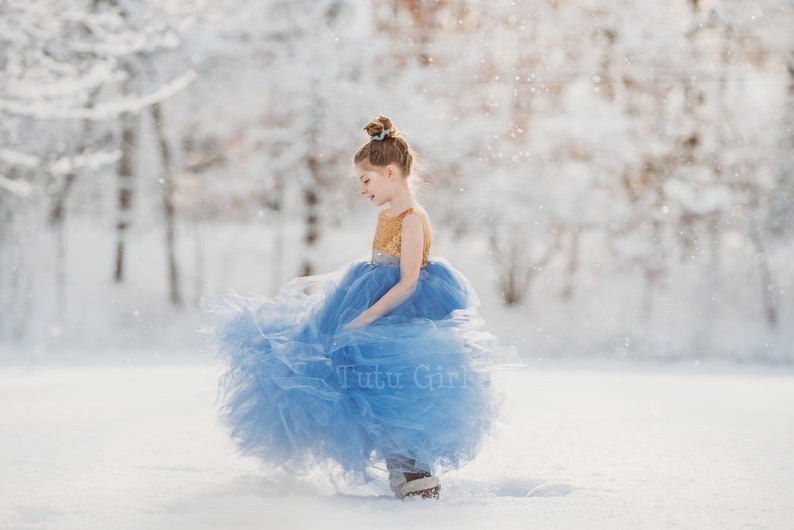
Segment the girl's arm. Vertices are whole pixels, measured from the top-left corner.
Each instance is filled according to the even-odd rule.
[[[423,259],[424,242],[423,225],[418,215],[412,212],[403,219],[401,235],[400,280],[376,302],[346,326],[353,328],[359,328],[367,325],[396,307],[413,294],[418,278]]]

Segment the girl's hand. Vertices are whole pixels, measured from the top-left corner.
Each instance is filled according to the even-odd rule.
[[[361,329],[372,323],[376,318],[368,316],[364,313],[363,313],[345,325],[343,329],[350,331]]]
[[[362,329],[398,306],[413,294],[416,286],[423,258],[424,232],[424,226],[418,214],[412,212],[403,219],[401,238],[400,280],[375,303],[342,328],[349,331]]]

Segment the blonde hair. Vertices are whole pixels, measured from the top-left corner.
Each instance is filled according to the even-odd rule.
[[[354,163],[366,162],[375,167],[382,167],[393,164],[400,168],[404,177],[409,178],[413,163],[413,156],[409,145],[394,126],[389,118],[381,114],[377,118],[369,121],[363,128],[370,140],[361,146],[354,155]]]

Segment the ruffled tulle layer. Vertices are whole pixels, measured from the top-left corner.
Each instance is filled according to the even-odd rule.
[[[446,262],[437,258],[422,269],[415,293],[388,315],[363,328],[350,331],[343,327],[380,298],[399,279],[399,267],[355,262],[330,275],[298,279],[285,286],[275,298],[231,295],[204,301],[204,310],[213,316],[212,332],[221,354],[229,359],[229,368],[219,383],[223,416],[241,450],[295,471],[328,459],[338,464],[345,473],[366,478],[368,469],[388,459],[412,459],[430,466],[456,467],[474,456],[495,415],[498,404],[489,377],[498,345],[476,312],[477,301],[467,281]]]

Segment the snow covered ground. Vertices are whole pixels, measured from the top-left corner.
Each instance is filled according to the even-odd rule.
[[[145,365],[0,366],[0,529],[87,529],[433,528],[794,528],[794,375],[789,371],[688,368],[526,368],[497,374],[507,399],[506,419],[479,458],[461,470],[442,475],[442,501],[400,502],[388,496],[385,481],[336,491],[321,470],[307,477],[286,477],[234,452],[214,414],[215,384],[222,367],[215,363],[153,363]]]

